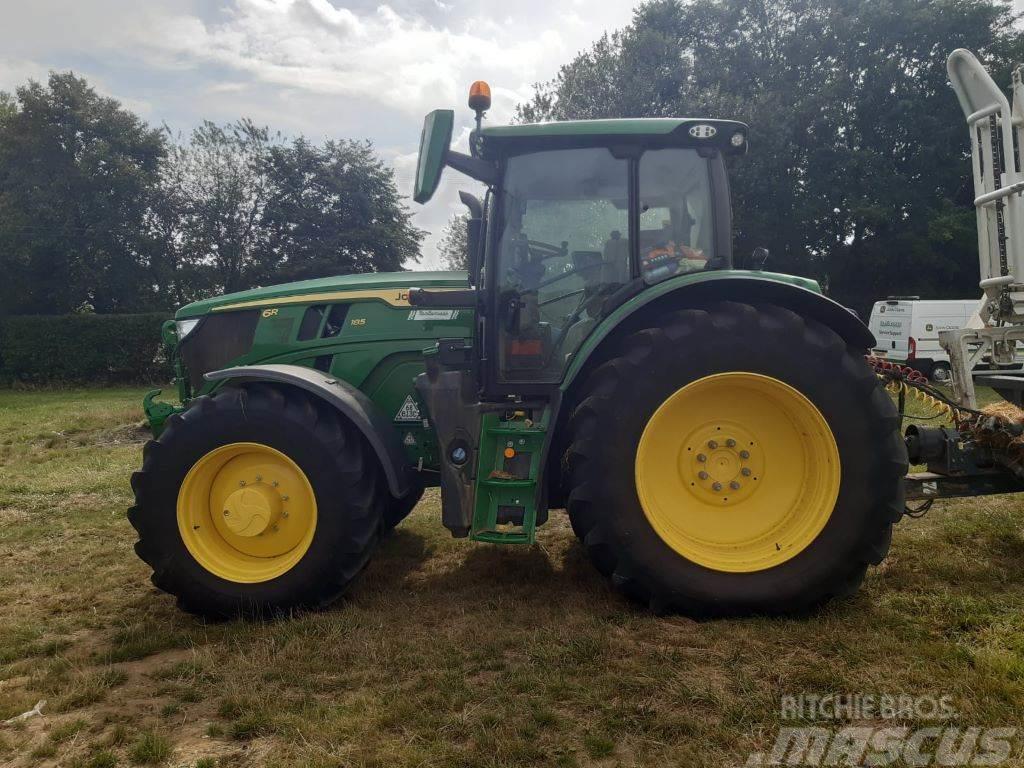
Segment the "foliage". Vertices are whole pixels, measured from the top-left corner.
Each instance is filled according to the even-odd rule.
[[[172,373],[160,350],[160,326],[169,317],[164,314],[128,314],[114,315],[73,314],[55,316],[37,315],[0,318],[0,383],[36,385],[63,384],[107,384],[127,382],[156,382],[169,380]]]
[[[604,37],[563,67],[552,82],[539,86],[532,100],[518,108],[521,120],[682,115],[705,115],[749,122],[751,154],[735,163],[732,176],[737,254],[741,261],[758,244],[772,250],[769,268],[816,277],[836,298],[860,307],[880,296],[897,292],[956,298],[977,294],[977,267],[967,129],[958,105],[946,82],[945,57],[956,46],[978,51],[998,83],[1009,83],[1009,66],[1024,58],[1024,37],[1014,25],[1010,5],[992,0],[886,0],[868,3],[857,0],[704,0],[652,0],[637,8],[631,26]]]
[[[266,161],[272,193],[266,212],[271,252],[280,258],[281,274],[287,279],[304,279],[343,273],[375,271],[400,271],[406,262],[418,260],[421,232],[413,227],[395,185],[393,171],[384,165],[369,142],[329,141],[319,147],[300,137],[286,145],[270,147]]]
[[[147,267],[141,255],[142,224],[165,149],[163,137],[114,100],[99,96],[84,80],[69,73],[53,73],[45,86],[33,81],[0,99],[0,269],[5,277],[0,286],[0,304],[5,312],[68,312],[87,300],[100,312],[133,311],[159,303],[145,277]]]
[[[271,184],[266,173],[266,156],[271,142],[280,139],[247,119],[228,126],[219,126],[206,120],[192,132],[188,142],[173,145],[161,172],[158,203],[151,212],[150,223],[154,244],[154,271],[165,292],[174,295],[179,303],[216,289],[231,292],[257,284],[271,273],[273,267],[268,235],[263,225],[264,211],[271,194]]]
[[[343,273],[397,270],[417,258],[423,233],[413,227],[390,170],[367,142],[340,140],[317,145],[301,137],[288,140],[246,119],[224,126],[205,121],[184,140],[175,140],[165,131],[153,130],[114,100],[100,96],[82,79],[70,74],[52,74],[46,86],[30,81],[13,95],[0,93],[0,268],[6,277],[0,288],[0,314],[52,314],[70,312],[89,306],[99,313],[144,311],[170,308],[218,291],[231,292],[263,284]]]
[[[469,213],[454,214],[446,225],[438,248],[442,267],[447,270],[468,270],[468,239],[467,224],[469,220]]]
[[[194,131],[187,142],[173,146],[161,175],[161,205],[153,210],[150,222],[162,286],[180,303],[214,291],[231,292],[261,284],[357,272],[400,270],[404,262],[417,260],[421,232],[413,227],[396,188],[392,171],[384,166],[368,142],[328,141],[320,147],[301,137],[288,141],[245,119],[224,127],[207,122]]]

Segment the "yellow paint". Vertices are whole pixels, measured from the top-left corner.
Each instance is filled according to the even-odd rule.
[[[224,445],[202,456],[188,472],[179,490],[177,502],[177,520],[180,535],[189,553],[208,572],[235,583],[259,583],[279,577],[295,566],[308,551],[317,526],[317,506],[314,492],[306,476],[294,461],[280,451],[260,443],[242,442]]]
[[[634,468],[637,492],[646,518],[663,541],[688,560],[713,570],[729,572],[755,572],[777,566],[808,548],[830,519],[840,489],[840,458],[835,438],[820,411],[800,392],[778,379],[754,373],[734,372],[708,376],[688,384],[670,395],[649,419],[639,442]]]
[[[395,307],[410,307],[409,296],[410,287],[397,287],[399,288],[345,291],[337,291],[286,296],[269,299],[252,300],[215,307],[212,311],[217,312],[256,307],[268,307],[294,304],[317,303],[332,303],[372,299],[381,301]],[[464,290],[457,287],[432,287],[427,290],[436,292]]]

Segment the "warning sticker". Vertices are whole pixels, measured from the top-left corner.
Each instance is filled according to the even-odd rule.
[[[422,417],[417,404],[411,395],[407,395],[402,405],[394,417],[394,421],[402,422],[407,421],[420,421]]]
[[[459,314],[459,310],[432,309],[418,309],[410,311],[408,320],[425,321],[447,321],[456,319]]]
[[[405,446],[413,447],[417,445],[416,440],[414,436],[411,432],[407,432],[404,437],[403,442]]]

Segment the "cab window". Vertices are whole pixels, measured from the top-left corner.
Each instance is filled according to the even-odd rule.
[[[558,381],[568,360],[602,316],[604,299],[631,279],[628,198],[629,161],[614,157],[607,148],[582,148],[534,153],[510,158],[504,179],[502,225],[499,248],[498,280],[498,333],[499,375],[502,381]]]
[[[641,157],[639,165],[639,216],[640,220],[639,243],[641,274],[649,284],[680,274],[714,267],[714,229],[708,161],[692,149],[647,150]]]

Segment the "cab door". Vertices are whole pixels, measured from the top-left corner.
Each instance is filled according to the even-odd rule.
[[[588,147],[545,151],[514,156],[508,159],[491,242],[497,253],[487,279],[490,302],[485,325],[485,393],[497,397],[507,394],[540,394],[559,384],[569,359],[601,317],[603,299],[631,280],[634,272],[630,246],[630,159],[615,156],[608,148]]]

